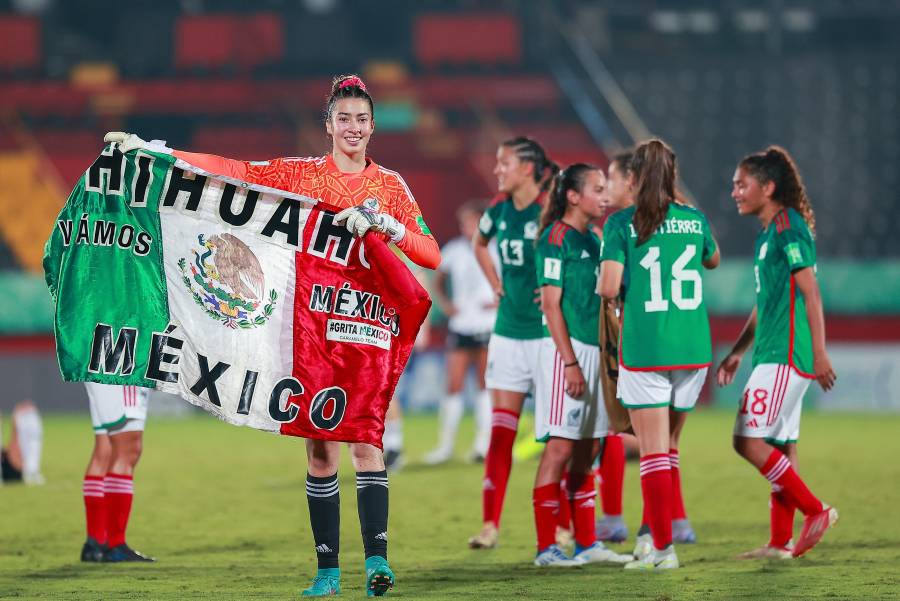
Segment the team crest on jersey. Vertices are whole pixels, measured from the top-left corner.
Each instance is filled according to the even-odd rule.
[[[530,221],[525,224],[524,229],[524,239],[536,239],[538,230],[538,225],[536,221]]]
[[[759,253],[759,260],[764,260],[766,256],[767,252],[767,242],[765,242],[761,245]]]
[[[278,296],[274,288],[265,292],[265,277],[261,266],[253,251],[242,241],[232,234],[224,233],[207,238],[203,233],[197,236],[199,248],[192,248],[193,258],[190,263],[183,257],[177,262],[182,274],[182,280],[196,302],[209,317],[233,329],[249,329],[263,326],[274,312]]]

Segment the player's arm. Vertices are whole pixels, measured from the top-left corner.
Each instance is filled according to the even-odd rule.
[[[719,266],[721,259],[720,252],[717,244],[715,250],[711,256],[703,260],[702,263],[705,268],[709,270],[715,269]]]
[[[505,294],[500,277],[495,267],[494,262],[491,256],[489,247],[490,239],[477,230],[473,235],[472,247],[477,261],[481,269],[495,294],[497,302]]]
[[[711,270],[718,267],[721,259],[719,247],[712,233],[708,222],[703,215],[703,226],[704,238],[703,245],[702,264],[706,269]]]
[[[561,308],[562,288],[552,285],[543,285],[541,289],[541,302],[548,329],[564,365],[564,374],[567,394],[574,398],[579,398],[585,390],[585,379],[577,360],[566,323]]]
[[[439,268],[435,273],[434,284],[433,297],[443,313],[450,318],[458,312],[452,301],[449,297],[446,290],[447,283],[449,278],[446,272]]]
[[[137,135],[124,132],[108,132],[104,137],[104,141],[118,144],[119,150],[124,153],[133,150],[141,149],[170,154],[194,166],[207,172],[286,191],[291,191],[291,173],[296,166],[292,164],[290,169],[286,169],[282,159],[267,161],[252,162],[233,159],[211,154],[188,152],[167,147],[164,141],[156,141],[146,142]]]
[[[243,180],[247,181],[249,172],[249,162],[237,160],[210,154],[188,152],[179,150],[173,150],[172,154],[188,163],[205,171],[216,174]]]
[[[598,291],[602,298],[613,301],[618,297],[620,293],[624,269],[624,264],[615,260],[609,259],[601,262],[600,276],[598,287]]]
[[[805,267],[793,273],[794,280],[805,301],[807,319],[811,335],[814,361],[814,371],[816,379],[824,391],[830,390],[834,385],[836,375],[826,351],[825,338],[825,325],[823,305],[819,287],[813,267]]]
[[[755,305],[748,319],[743,327],[735,344],[729,353],[720,364],[715,375],[719,386],[725,386],[729,384],[733,381],[741,360],[746,351],[752,346],[755,338],[755,331],[757,323],[757,309]]]
[[[398,240],[394,240],[393,235],[391,238],[400,250],[413,262],[426,269],[435,269],[440,265],[441,257],[440,250],[436,240],[430,233],[426,234],[419,229],[421,224],[414,220],[403,219],[405,231]]]
[[[620,296],[626,258],[626,251],[625,224],[621,223],[617,213],[608,219],[603,229],[600,262],[600,276],[598,280],[598,292],[602,298],[613,301]]]

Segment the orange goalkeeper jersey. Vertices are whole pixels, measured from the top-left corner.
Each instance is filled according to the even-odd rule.
[[[203,170],[249,182],[310,197],[341,209],[359,205],[368,198],[376,198],[380,211],[390,215],[406,226],[406,234],[396,245],[412,262],[429,269],[436,269],[440,263],[440,251],[437,243],[424,221],[421,211],[403,178],[396,172],[384,168],[367,158],[365,169],[359,173],[344,173],[338,169],[331,156],[300,158],[290,157],[256,162],[240,161],[209,154],[193,153],[176,150],[173,155]]]

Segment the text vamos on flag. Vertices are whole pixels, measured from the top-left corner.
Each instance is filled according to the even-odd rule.
[[[76,184],[46,245],[44,261],[47,282],[56,305],[55,326],[59,364],[65,380],[131,384],[175,393],[230,423],[304,437],[381,444],[384,413],[431,301],[406,267],[376,234],[355,240],[344,228],[333,224],[333,211],[316,200],[207,173],[169,155],[142,151],[123,154],[110,145]]]

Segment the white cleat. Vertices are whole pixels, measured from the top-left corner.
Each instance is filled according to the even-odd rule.
[[[499,532],[492,522],[488,522],[483,525],[482,529],[479,533],[468,540],[469,549],[491,549],[497,546],[499,538]]]
[[[759,548],[748,551],[738,555],[736,559],[743,560],[768,559],[777,560],[789,560],[793,559],[793,551],[790,542],[787,547],[783,548],[772,546],[767,544]]]
[[[439,448],[431,451],[424,456],[423,461],[426,465],[434,466],[446,463],[452,458],[452,452],[453,451]]]
[[[598,541],[590,546],[578,552],[574,555],[573,560],[581,564],[596,563],[611,563],[622,564],[627,563],[633,560],[633,556],[626,554],[620,554],[604,546],[602,542]]]
[[[639,535],[637,536],[634,550],[632,554],[635,560],[640,560],[650,555],[653,550],[653,542],[652,535],[648,533],[648,534]]]
[[[554,543],[542,551],[538,553],[534,561],[534,566],[545,567],[574,567],[582,564],[569,557]]]
[[[673,545],[671,545],[664,550],[660,551],[655,549],[648,555],[642,559],[635,560],[625,564],[624,568],[630,570],[656,571],[661,570],[678,569],[680,565]]]

